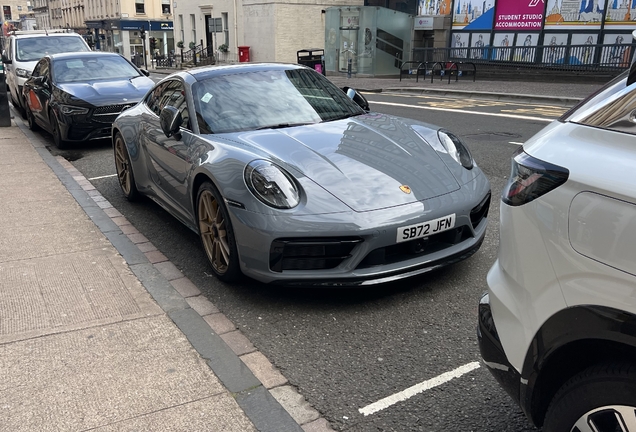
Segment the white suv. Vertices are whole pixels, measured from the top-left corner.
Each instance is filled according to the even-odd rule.
[[[30,76],[36,63],[45,55],[63,52],[79,52],[90,51],[90,48],[81,35],[64,30],[36,30],[34,31],[13,31],[5,40],[5,45],[2,51],[2,61],[5,67],[6,79],[13,105],[24,115],[25,104],[22,95],[22,88],[25,82]]]
[[[498,259],[487,276],[489,291],[480,300],[478,335],[482,357],[494,376],[520,406],[531,421],[546,432],[575,432],[636,431],[636,65],[631,71],[613,81],[530,139],[513,158],[511,175],[503,193],[500,213],[501,229]]]

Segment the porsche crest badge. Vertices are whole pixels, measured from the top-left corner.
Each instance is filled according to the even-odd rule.
[[[400,190],[406,194],[410,194],[411,192],[411,188],[407,185],[403,185],[399,186]]]

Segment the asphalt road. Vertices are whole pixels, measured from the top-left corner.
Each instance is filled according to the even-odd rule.
[[[120,212],[182,270],[287,378],[298,390],[338,431],[526,431],[535,430],[483,366],[479,366],[480,359],[476,338],[477,302],[486,285],[486,275],[497,254],[499,200],[493,199],[487,236],[479,253],[462,263],[415,278],[373,288],[353,289],[286,289],[267,286],[248,280],[236,285],[221,284],[212,276],[198,238],[150,200],[130,204],[123,198],[116,179],[110,142],[92,143],[60,152],[51,145],[50,150],[70,160]],[[565,109],[557,107],[472,100],[452,100],[432,97],[384,94],[367,94],[372,110],[416,119],[443,126],[462,137],[491,182],[494,198],[499,196],[509,174],[511,153]],[[363,415],[360,410],[387,397],[466,365],[476,368],[447,382],[371,414]]]

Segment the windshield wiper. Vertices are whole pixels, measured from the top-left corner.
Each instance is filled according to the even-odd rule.
[[[361,113],[349,113],[341,116],[328,119],[327,121],[333,121],[340,120],[356,116],[361,115]]]
[[[254,130],[273,129],[277,129],[290,127],[301,126],[307,125],[316,124],[315,122],[304,122],[300,123],[282,123],[278,124],[259,127]]]

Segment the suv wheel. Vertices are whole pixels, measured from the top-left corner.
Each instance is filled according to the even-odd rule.
[[[612,432],[616,431],[627,432],[636,432],[636,364],[628,363],[606,363],[591,367],[572,378],[561,387],[551,402],[546,415],[543,432]]]

